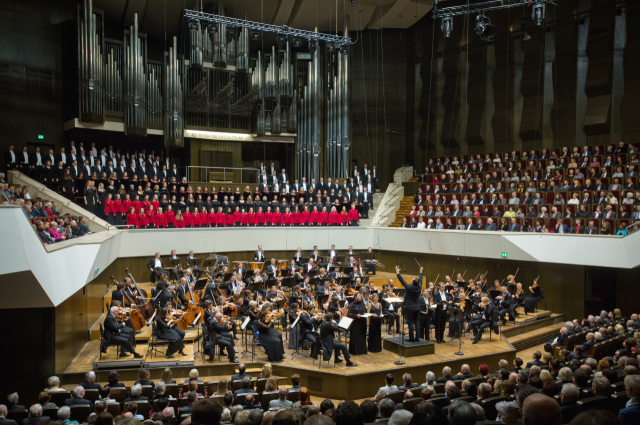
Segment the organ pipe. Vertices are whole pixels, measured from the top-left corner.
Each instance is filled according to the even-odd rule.
[[[104,71],[103,52],[103,40],[102,25],[97,25],[103,21],[93,11],[92,0],[84,0],[83,13],[78,15],[78,37],[79,93],[80,120],[88,122],[104,123],[104,98],[103,75]]]
[[[146,114],[147,103],[146,94],[146,40],[139,37],[138,30],[138,18],[137,13],[134,16],[134,24],[130,27],[129,34],[125,34],[124,60],[125,76],[125,104],[124,123],[125,134],[147,135]]]
[[[182,147],[184,143],[183,131],[184,127],[184,118],[183,111],[184,103],[183,86],[181,74],[181,63],[178,57],[177,37],[173,37],[173,45],[170,47],[168,55],[165,55],[165,71],[164,75],[165,85],[165,102],[164,129],[165,141],[177,147]]]

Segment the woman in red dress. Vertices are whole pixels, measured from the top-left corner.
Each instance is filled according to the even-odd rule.
[[[329,214],[327,211],[326,207],[323,207],[322,210],[319,215],[319,220],[320,226],[328,226],[329,222]]]
[[[254,210],[252,206],[251,208],[250,206],[249,211],[246,215],[246,222],[248,227],[256,227],[256,215],[254,212]]]
[[[265,226],[269,227],[273,226],[273,222],[272,218],[273,214],[269,205],[267,208],[267,210],[264,214],[265,216]]]
[[[294,208],[294,210],[292,214],[292,222],[293,226],[298,227],[301,225],[301,211],[300,213],[297,203]]]
[[[216,214],[216,223],[217,227],[225,227],[226,225],[226,216],[223,211],[223,207],[218,207],[218,211]]]
[[[311,213],[311,226],[319,226],[319,223],[320,213],[317,208],[318,207],[314,205],[313,210]]]
[[[137,226],[137,214],[135,214],[135,211],[133,207],[131,207],[128,214],[126,218],[127,224],[128,227],[129,225],[129,228],[136,228]]]
[[[309,211],[308,206],[305,205],[304,210],[301,214],[301,225],[304,226],[310,226],[311,224],[311,215]]]
[[[355,204],[351,204],[351,208],[349,211],[349,217],[350,225],[353,226],[358,226],[359,220],[359,215],[357,210]]]
[[[263,208],[259,206],[258,211],[256,214],[256,223],[257,227],[261,227],[265,226],[265,215],[263,212]]]
[[[159,207],[156,214],[155,215],[155,219],[156,227],[159,228],[166,228],[167,226],[166,218],[161,207]]]
[[[175,215],[171,205],[169,205],[171,204],[167,205],[167,210],[164,215],[165,215],[165,219],[167,223],[167,227],[170,228],[174,228],[175,226]]]
[[[193,216],[188,207],[187,206],[183,215],[185,227],[188,228],[193,228],[194,223]]]
[[[276,211],[272,214],[272,222],[274,227],[281,227],[282,225],[282,214],[279,207],[276,207]]]
[[[331,213],[329,215],[329,222],[330,226],[340,226],[340,216],[337,211],[335,207],[332,207]]]

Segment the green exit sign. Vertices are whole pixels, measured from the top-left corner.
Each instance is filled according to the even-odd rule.
[[[38,135],[38,139],[44,139],[44,135]]]
[[[503,252],[502,255],[503,258],[507,258],[507,256],[508,256],[506,252]]]

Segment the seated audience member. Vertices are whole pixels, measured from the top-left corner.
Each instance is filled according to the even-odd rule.
[[[129,398],[125,399],[125,402],[134,401],[148,401],[148,397],[142,396],[140,395],[142,391],[142,387],[140,384],[136,384],[131,387],[130,392],[131,396]]]
[[[84,399],[85,393],[85,389],[81,386],[76,386],[73,391],[72,398],[65,400],[65,404],[68,406],[83,405],[87,405],[92,407],[91,401]]]
[[[393,374],[389,373],[385,376],[385,379],[386,385],[380,388],[374,398],[375,401],[378,402],[384,398],[389,392],[398,390],[397,386],[393,385],[394,378]]]
[[[618,417],[625,425],[640,424],[640,375],[630,375],[625,378],[624,383],[626,391],[626,394],[629,398],[629,400],[624,408],[619,411]]]
[[[269,404],[269,408],[280,408],[289,409],[293,405],[293,401],[287,400],[288,390],[286,387],[281,387],[278,391],[278,399],[271,400]]]
[[[22,425],[36,425],[40,422],[49,420],[50,418],[42,415],[43,411],[43,407],[39,404],[33,404],[29,409],[29,417],[22,420]]]

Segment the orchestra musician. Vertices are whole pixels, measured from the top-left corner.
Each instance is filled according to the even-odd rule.
[[[172,272],[172,275],[173,279],[178,280],[179,278],[179,274],[181,271],[180,257],[177,256],[176,251],[177,250],[173,250],[172,249],[170,257],[169,255],[169,260],[176,260],[179,264],[173,268],[171,272]]]
[[[302,300],[302,305],[304,306],[305,304],[308,305],[316,306],[317,308],[317,303],[316,303],[312,288],[311,289],[310,287],[305,290],[302,291],[303,295]]]
[[[320,260],[321,256],[318,250],[318,247],[314,245],[313,250],[310,255],[310,260],[311,258],[313,262],[318,262],[316,261]]]
[[[337,280],[338,278],[342,277],[342,275],[339,270],[339,266],[335,266],[332,272],[330,268],[327,268],[328,271],[329,269],[332,278]]]
[[[130,277],[126,277],[124,280],[124,284],[123,293],[127,294],[131,299],[135,300],[139,300],[143,299],[138,295],[135,295],[131,287],[132,281]]]
[[[186,277],[182,277],[179,282],[179,284],[176,292],[177,294],[178,301],[184,305],[187,305],[192,302],[186,298],[186,294],[189,290],[189,288]]]
[[[258,248],[258,250],[254,252],[253,259],[254,262],[264,262],[265,260],[265,254],[263,250],[261,245],[259,245]]]
[[[490,302],[489,297],[482,297],[480,308],[480,314],[475,318],[471,321],[470,325],[473,331],[474,337],[473,344],[477,344],[481,338],[483,332],[485,328],[490,327],[497,326],[496,315],[497,317],[497,311],[494,310],[494,306]]]
[[[271,288],[271,289],[266,295],[266,300],[269,302],[273,303],[274,301],[275,300],[279,298],[278,290],[277,286],[273,285]]]
[[[525,296],[524,292],[522,288],[522,283],[517,283],[516,286],[516,290],[514,296],[513,295],[514,301],[514,310],[519,307],[524,307],[525,303]]]
[[[160,277],[162,275],[169,275],[163,269],[163,265],[162,260],[160,257],[160,253],[156,252],[154,257],[147,263],[147,267],[151,273],[150,279],[152,283],[156,283],[156,277]],[[157,286],[156,290],[160,289]]]
[[[251,280],[252,285],[256,288],[257,292],[262,295],[263,298],[267,297],[266,296],[266,291],[264,288],[265,279],[263,275],[261,274],[259,269],[255,269],[252,277]]]
[[[355,260],[353,260],[356,256],[357,258],[357,253],[355,253],[352,246],[349,246],[349,250],[348,251],[345,255],[345,258],[349,258],[354,261],[353,262],[355,265]]]
[[[290,261],[290,265],[288,268],[288,276],[291,277],[295,277],[297,283],[300,284],[300,282],[304,281],[304,276],[303,278],[301,269],[295,259]]]
[[[241,278],[240,280],[248,284],[249,280],[246,276],[248,271],[249,270],[245,267],[244,266],[245,264],[241,262],[242,263],[239,263],[237,268],[233,271],[237,274],[240,274]]]
[[[331,299],[325,311],[334,314],[334,316],[338,317],[341,319],[344,315],[339,303],[340,299],[337,294],[334,293],[331,297]]]
[[[334,319],[333,314],[327,312],[320,326],[320,336],[323,347],[323,360],[329,361],[334,350],[336,357],[334,363],[340,363],[344,360],[338,358],[341,351],[346,362],[346,366],[355,367],[358,365],[350,361],[352,360],[346,345],[340,342],[335,340],[335,333],[340,331]]]
[[[239,295],[242,291],[243,287],[242,286],[242,282],[237,278],[236,274],[232,274],[229,281],[226,283],[225,287],[220,289],[224,289],[226,294],[230,297],[235,294]]]
[[[289,305],[293,305],[293,303],[297,303],[298,305],[302,305],[303,300],[303,296],[301,292],[301,287],[298,285],[294,285],[292,293],[289,297],[288,302]]]
[[[313,268],[314,270],[315,265],[313,257],[310,257],[308,262],[303,270],[307,275]]]
[[[501,295],[496,297],[494,303],[499,310],[499,316],[502,321],[502,326],[505,326],[507,322],[506,317],[506,313],[509,313],[510,320],[515,321],[515,315],[514,311],[515,309],[512,295],[508,291],[507,286],[501,286]]]
[[[333,258],[339,256],[339,254],[335,247],[335,245],[331,245],[331,249],[328,252],[328,257]]]
[[[303,254],[301,248],[302,247],[298,247],[296,252],[293,257],[293,262],[294,260],[297,265],[300,265],[303,257]]]
[[[419,337],[426,340],[426,341],[430,341],[430,323],[432,318],[433,306],[432,300],[433,298],[431,290],[425,288],[422,292],[420,299],[420,333]]]
[[[423,268],[420,266],[420,273],[418,279],[414,278],[410,284],[407,284],[401,276],[399,266],[396,266],[397,277],[400,283],[404,286],[405,290],[403,312],[405,319],[408,324],[409,332],[409,337],[408,342],[419,342],[420,329],[419,314],[419,298],[422,291],[422,274]]]
[[[295,311],[293,306],[293,304],[291,308],[295,313],[300,315],[299,323],[301,332],[301,342],[305,340],[309,341],[309,344],[316,342],[317,334],[322,318],[312,318],[310,313],[314,308],[310,305],[308,306],[306,311],[299,309],[298,305],[295,306]]]
[[[107,348],[111,342],[118,342],[121,346],[120,357],[129,357],[132,352],[135,359],[144,357],[135,351],[136,341],[133,329],[128,327],[123,323],[118,323],[116,319],[119,309],[117,306],[112,306],[105,318],[104,323],[104,337],[100,348],[102,353],[106,353]]]
[[[184,270],[183,274],[184,278],[186,278],[187,285],[195,284],[196,280],[193,275],[192,272],[191,268],[187,267],[188,268]]]
[[[179,336],[181,340],[184,340],[185,335],[186,335],[184,331],[181,329],[177,327],[177,321],[184,313],[181,311],[174,311],[174,308],[172,304],[167,304],[166,308],[168,317],[171,317],[176,319],[175,323],[170,324],[170,326]]]
[[[524,302],[525,304],[525,313],[535,313],[535,305],[542,300],[542,296],[541,289],[538,282],[538,278],[533,280],[533,285],[529,287],[529,291],[533,294],[530,296],[525,298]]]
[[[186,356],[183,350],[184,348],[184,342],[176,330],[171,327],[172,321],[168,317],[168,310],[165,308],[161,308],[158,312],[156,319],[157,335],[158,339],[169,341],[166,353],[166,358],[174,358],[173,354],[177,352],[181,355]]]
[[[353,271],[349,274],[350,280],[351,278],[352,283],[356,283],[355,282],[358,277],[362,278],[363,277],[362,273],[358,270],[358,266],[356,265],[357,266],[353,266]]]
[[[228,332],[230,322],[224,320],[222,312],[213,312],[213,304],[209,300],[205,305],[209,313],[207,316],[207,327],[209,334],[209,347],[210,347],[209,362],[214,360],[214,348],[217,344],[221,349],[221,355],[226,348],[227,352],[229,363],[239,363],[235,356],[234,340]]]
[[[274,320],[271,320],[267,314],[267,311],[263,310],[258,314],[258,320],[256,323],[257,330],[259,334],[258,338],[268,356],[268,361],[272,363],[282,363],[284,359],[284,349],[282,335],[274,329]]]
[[[275,258],[271,258],[270,264],[265,267],[265,272],[269,278],[275,278],[276,273],[278,269]]]
[[[438,291],[433,294],[433,300],[436,305],[436,309],[434,310],[436,343],[442,343],[444,340],[444,335],[447,319],[447,307],[451,304],[453,299],[451,295],[446,291],[444,282],[440,282]]]
[[[199,268],[196,264],[193,264],[189,266],[193,271],[196,277],[196,280],[200,280],[203,273],[203,270]],[[195,255],[193,250],[191,250],[186,258],[187,262],[191,260],[195,260],[196,259],[194,255]]]
[[[135,304],[134,298],[125,292],[125,284],[122,282],[117,282],[116,287],[118,288],[112,292],[112,306],[114,301],[119,301],[124,308],[129,308],[133,304]]]
[[[393,280],[389,278],[389,284],[386,288],[386,292],[382,294],[381,301],[383,306],[383,310],[384,314],[388,319],[388,334],[391,335],[391,329],[393,329],[394,321],[396,326],[396,333],[400,334],[400,320],[399,315],[396,311],[396,308],[393,303],[385,301],[388,298],[397,298],[393,291]]]
[[[371,260],[375,260],[375,255],[373,251],[372,247],[369,247],[366,255],[365,264],[365,268],[372,272],[373,275],[376,275],[376,268],[375,263]]]

